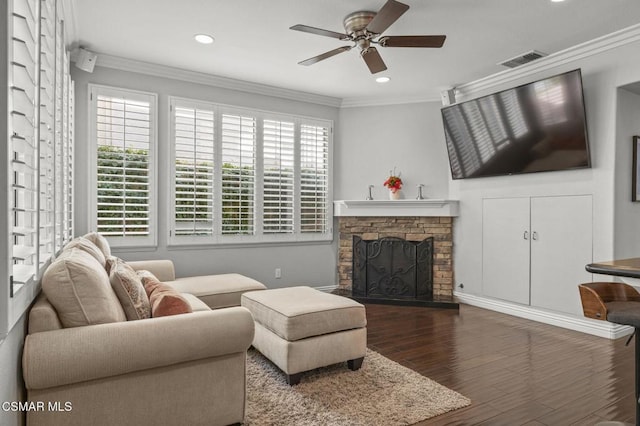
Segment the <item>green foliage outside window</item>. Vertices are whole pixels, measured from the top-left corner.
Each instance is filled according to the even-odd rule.
[[[98,146],[98,231],[107,236],[145,236],[149,234],[149,150],[106,146]],[[213,164],[208,162],[191,163],[177,159],[175,175],[175,219],[178,225],[176,231],[178,235],[213,235]],[[252,235],[255,228],[254,199],[255,183],[254,170],[251,166],[240,167],[225,162],[222,167],[223,182],[222,187],[222,234],[233,235]],[[315,170],[301,170],[302,181],[301,218],[302,232],[324,232],[326,225],[326,177],[316,174]],[[265,211],[264,218],[281,221],[271,232],[292,232],[293,216],[293,188],[283,188],[283,183],[293,183],[293,170],[265,170],[265,204],[276,202],[278,211]]]
[[[105,235],[118,236],[147,236],[149,232],[149,177],[148,150],[143,149],[123,148],[111,146],[99,146],[97,158],[98,168],[97,197],[98,215],[98,231]]]

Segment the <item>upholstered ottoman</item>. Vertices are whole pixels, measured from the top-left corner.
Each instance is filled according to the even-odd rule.
[[[241,295],[241,305],[250,310],[254,318],[255,330],[253,346],[282,370],[287,376],[287,382],[291,385],[299,383],[302,373],[316,368],[347,361],[349,369],[358,370],[362,364],[366,351],[366,318],[364,306],[348,298],[326,293],[307,287],[302,286],[287,288],[248,292]]]

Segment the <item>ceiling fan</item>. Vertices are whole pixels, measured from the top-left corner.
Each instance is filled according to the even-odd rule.
[[[388,0],[378,12],[366,11],[357,11],[345,16],[343,23],[346,33],[341,33],[300,24],[290,27],[290,29],[349,41],[355,43],[351,46],[343,46],[302,61],[298,64],[308,66],[336,55],[350,50],[354,47],[359,47],[361,56],[372,74],[378,73],[387,69],[386,65],[377,50],[372,44],[376,44],[383,47],[407,47],[430,48],[440,48],[444,43],[446,35],[394,36],[379,36],[408,10],[409,6],[394,0]]]

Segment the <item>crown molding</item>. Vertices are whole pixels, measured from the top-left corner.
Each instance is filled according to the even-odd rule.
[[[155,76],[228,89],[303,102],[333,107],[339,107],[342,99],[333,97],[315,94],[272,86],[224,77],[162,65],[145,62],[96,52],[98,56],[96,65],[103,67]]]
[[[65,40],[67,48],[73,44],[78,41],[78,19],[76,9],[76,0],[61,0],[62,8],[64,19]]]
[[[457,94],[464,100],[471,99],[477,94],[495,87],[524,77],[528,77],[550,69],[611,50],[640,40],[640,24],[636,24],[626,28],[577,45],[552,54],[519,67],[507,70],[467,83],[460,85],[455,88]]]
[[[386,97],[353,97],[339,98],[315,94],[197,72],[115,56],[98,53],[97,65],[104,67],[174,79],[223,88],[333,107],[347,108],[396,105],[431,102],[440,102],[440,98],[424,94]],[[455,87],[459,100],[471,99],[476,95],[500,85],[543,72],[547,70],[623,46],[640,40],[640,23],[558,52],[519,67],[499,72],[477,80]],[[76,0],[62,0],[65,13],[71,15],[70,23],[67,27],[68,35],[73,42],[77,36],[77,19],[74,5]]]
[[[406,95],[408,96],[384,97],[358,97],[344,98],[340,106],[342,108],[364,107],[373,106],[381,106],[394,105],[409,104],[431,102],[440,102],[440,97],[431,97],[424,95]]]

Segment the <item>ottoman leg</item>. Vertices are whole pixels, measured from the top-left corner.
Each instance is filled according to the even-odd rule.
[[[355,371],[361,368],[364,358],[365,357],[363,357],[359,358],[350,360],[347,361],[348,367],[350,370]]]
[[[300,381],[303,373],[302,372],[294,374],[288,375],[286,375],[286,377],[287,383],[291,386],[299,384]]]

